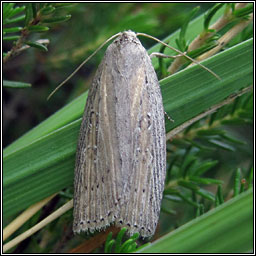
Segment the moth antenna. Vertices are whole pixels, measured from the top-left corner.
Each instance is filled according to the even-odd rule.
[[[91,59],[94,55],[110,41],[120,35],[122,34],[120,32],[112,36],[108,39],[101,45],[88,57],[71,73],[68,77],[53,90],[47,98],[48,101],[58,89],[63,85],[78,72],[81,67]]]
[[[136,33],[137,36],[142,36],[150,38],[156,41],[173,50],[185,57],[193,62],[197,64],[201,67],[206,70],[213,75],[218,79],[221,80],[221,79],[218,75],[208,68],[203,65],[199,62],[197,61],[185,54],[181,51],[165,43],[157,38],[152,36],[145,33]]]

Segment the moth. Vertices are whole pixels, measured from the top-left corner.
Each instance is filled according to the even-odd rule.
[[[142,237],[149,237],[154,234],[158,222],[166,172],[166,142],[164,112],[161,93],[157,77],[149,56],[134,32],[126,31],[119,35],[117,39],[108,46],[103,59],[97,70],[91,86],[89,92],[81,125],[77,149],[74,182],[74,214],[73,230],[76,234],[82,231],[90,231],[101,230],[112,224],[122,227],[127,227],[129,235],[139,232]]]

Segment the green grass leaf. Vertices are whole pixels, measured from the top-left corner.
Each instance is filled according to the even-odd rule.
[[[172,232],[166,235],[155,242],[135,252],[138,253],[246,253],[253,249],[253,191],[250,189],[216,208],[197,218],[189,222]]]
[[[12,154],[10,154],[5,158],[4,169],[3,173],[5,182],[4,197],[4,213],[5,217],[15,213],[38,201],[38,198],[47,196],[59,191],[63,188],[69,186],[73,183],[74,153],[76,148],[77,132],[79,128],[81,121],[80,119],[43,137],[17,151]],[[60,148],[61,143],[66,146]],[[56,180],[57,176],[61,179]],[[62,172],[66,169],[65,173]]]

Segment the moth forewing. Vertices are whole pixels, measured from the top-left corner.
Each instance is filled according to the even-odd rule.
[[[127,227],[130,235],[138,231],[144,237],[153,236],[158,221],[164,185],[166,162],[166,157],[164,112],[161,93],[157,77],[147,52],[133,32],[128,31],[122,33],[107,49],[104,57],[97,71],[91,87],[89,93],[81,126],[77,150],[74,186],[74,221],[73,228],[74,232],[99,230],[113,223],[122,227]]]

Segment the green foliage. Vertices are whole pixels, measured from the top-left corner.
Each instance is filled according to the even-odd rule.
[[[3,58],[4,64],[11,58],[17,55],[23,50],[28,49],[28,47],[24,47],[25,45],[45,51],[48,51],[47,46],[34,39],[35,38],[34,34],[48,31],[49,27],[45,26],[45,24],[57,23],[69,20],[71,17],[71,15],[60,16],[58,13],[58,8],[64,6],[57,3],[23,3],[21,7],[14,3],[3,3],[3,41],[12,41],[13,45],[9,51],[3,53],[4,59]],[[15,88],[17,83],[18,82],[13,81],[13,85],[10,85],[12,81],[8,81],[9,87]],[[8,35],[13,33],[18,33],[18,35]],[[27,40],[33,37],[34,41]],[[24,88],[29,86],[23,86]],[[8,27],[4,27],[7,25]]]
[[[15,4],[13,3],[4,3],[3,6],[3,25],[17,22],[17,18],[19,22],[20,21],[24,19],[25,19],[25,15],[23,14],[17,17],[15,17],[15,16],[24,12],[25,8],[25,6],[24,6],[13,8]]]
[[[168,163],[166,183],[166,188],[164,194],[165,200],[172,200],[172,196],[177,196],[181,198],[180,203],[185,202],[196,208],[201,206],[197,203],[204,199],[209,200],[208,207],[224,203],[222,188],[223,180],[205,177],[206,173],[213,169],[217,170],[216,167],[220,166],[222,159],[215,158],[214,160],[205,158],[205,155],[217,156],[219,151],[239,152],[246,142],[233,137],[232,132],[233,120],[236,125],[245,125],[249,123],[253,123],[252,104],[251,95],[240,96],[231,104],[223,107],[212,115],[197,122],[184,131],[185,132],[176,139],[172,140],[168,147],[170,157]],[[247,186],[252,181],[250,177],[245,183],[241,178],[241,168],[238,168],[235,175],[234,182],[234,197],[244,190],[243,183]],[[214,185],[218,185],[217,190],[215,195],[201,187],[201,185]],[[176,209],[167,209],[174,212]]]
[[[183,52],[187,51],[189,43],[188,41],[187,43],[185,37],[188,26],[191,21],[195,16],[198,11],[199,11],[199,7],[197,7],[193,9],[188,15],[181,28],[179,36],[179,39],[176,39],[176,43],[178,47],[178,49],[182,51]]]
[[[136,241],[139,237],[139,235],[140,234],[136,233],[125,241],[126,242],[122,242],[124,236],[127,230],[124,226],[118,234],[116,238],[117,239],[112,239],[112,232],[109,233],[105,243],[105,246],[104,253],[130,253],[136,251],[134,250],[142,249],[145,245],[138,247]]]
[[[205,31],[209,31],[209,25],[211,21],[211,20],[216,13],[224,4],[225,3],[217,3],[219,4],[215,4],[215,6],[209,10],[205,16],[204,25],[204,29]]]
[[[253,82],[253,51],[252,26],[249,26],[228,44],[224,50],[202,63],[221,77],[220,81],[196,65],[160,80],[165,111],[175,122],[166,121],[166,131],[169,132],[209,109],[218,105],[223,105],[212,113],[194,123],[167,142],[167,167],[166,184],[157,237],[167,234],[163,239],[145,247],[145,252],[198,252],[197,248],[202,248],[203,252],[246,252],[251,249],[252,191],[253,172],[252,163],[253,155],[252,150],[253,94],[249,89]],[[128,29],[150,33],[160,37],[169,36],[165,39],[170,45],[179,44],[184,51],[195,37],[209,32],[209,26],[228,13],[235,24],[249,15],[250,6],[236,10],[233,4],[218,4],[204,14],[194,18],[196,10],[186,4],[180,9],[186,12],[180,16],[185,20],[181,31],[170,34],[170,26],[178,20],[176,15],[170,23],[170,11],[174,4],[160,4],[161,8],[147,4],[86,4],[82,3],[71,9],[74,20],[61,32],[59,25],[54,32],[51,28],[47,33],[52,33],[50,55],[48,60],[37,54],[30,59],[32,67],[44,67],[46,75],[39,72],[35,77],[40,86],[30,94],[26,94],[24,101],[29,104],[29,109],[35,111],[42,105],[44,111],[48,114],[59,108],[63,98],[70,103],[36,127],[5,148],[3,162],[3,186],[4,190],[3,201],[4,225],[8,223],[18,214],[32,204],[56,192],[66,189],[72,196],[73,172],[77,139],[84,107],[87,96],[86,92],[71,102],[71,99],[85,91],[84,85],[90,82],[91,78],[89,74],[79,74],[69,82],[76,85],[73,90],[63,88],[47,105],[45,100],[50,91],[73,70],[77,63],[90,53],[107,38],[114,33]],[[31,37],[24,39],[21,44],[46,51],[47,47],[36,40],[49,25],[49,21],[65,20],[68,16],[64,12],[71,7],[67,4],[30,3],[17,7],[13,4],[4,4],[5,14],[4,24],[14,25],[3,29],[4,36],[8,39],[10,33],[17,33],[15,41],[20,39],[24,30]],[[20,248],[22,253],[49,252],[63,235],[59,228],[46,228],[33,237],[28,248]],[[115,241],[110,234],[105,244],[105,252],[134,252],[140,241],[136,235],[122,243],[125,230],[121,230]],[[190,56],[196,57],[215,46],[216,40],[232,27],[234,23],[229,23],[226,28],[209,37],[200,48],[189,52]],[[162,78],[168,74],[167,67],[172,61],[152,59],[152,63]],[[157,43],[147,52],[164,52],[169,55],[177,54]],[[42,249],[35,242],[44,238],[50,230],[52,240]],[[77,237],[67,241],[66,252],[83,240]],[[63,229],[72,222],[72,214],[65,218],[60,218],[59,222]],[[22,126],[18,126],[20,115],[5,133],[16,127],[20,130],[27,130]],[[35,69],[29,69],[29,65],[20,65],[23,73],[27,68],[32,75]],[[41,108],[36,119],[41,121],[45,116]],[[97,63],[103,56],[99,54],[93,61]],[[14,75],[19,72],[14,72],[10,80],[20,80]],[[38,23],[34,22],[37,16],[41,17]],[[148,42],[141,39],[146,48]],[[197,13],[204,11],[204,5]],[[235,98],[231,104],[229,98]],[[193,9],[191,13],[187,14],[189,9]],[[92,62],[89,71],[93,70]],[[15,84],[19,87],[27,85]],[[214,246],[212,241],[218,241]],[[35,102],[33,107],[31,98]],[[31,57],[34,52],[30,50]]]
[[[232,14],[237,18],[240,18],[247,19],[249,14],[251,14],[253,11],[253,4],[252,3],[248,4],[246,7],[236,10],[234,10]]]
[[[44,45],[40,43],[36,42],[26,41],[25,43],[30,46],[36,48],[37,48],[43,51],[48,51],[47,47]]]
[[[196,218],[166,235],[160,239],[137,251],[139,253],[216,253],[214,254],[223,253],[241,253],[251,251],[253,246],[253,194],[251,189],[230,200],[201,216]]]
[[[13,88],[22,88],[31,87],[31,84],[22,82],[17,82],[13,81],[3,80],[3,86]]]
[[[171,45],[174,41],[176,44],[178,49],[182,51],[182,52],[186,52],[189,57],[195,58],[210,50],[218,45],[217,41],[223,33],[225,29],[218,31],[209,28],[210,26],[216,19],[221,17],[219,13],[223,13],[223,8],[226,15],[227,22],[226,27],[229,27],[229,24],[233,22],[237,22],[249,18],[249,16],[252,12],[252,7],[250,3],[244,7],[237,9],[232,9],[235,7],[231,4],[216,3],[204,16],[204,29],[199,33],[198,38],[200,39],[200,43],[194,50],[193,46],[191,50],[189,47],[191,40],[186,39],[192,32],[188,27],[189,23],[197,21],[193,20],[195,16],[199,10],[199,7],[192,9],[187,15],[179,32],[179,36],[172,37],[172,41],[168,38],[164,39],[170,43]],[[160,70],[164,74],[168,74],[163,68],[164,65],[161,59],[159,62]],[[166,51],[168,55],[173,55],[173,51],[169,49]],[[156,48],[152,48],[149,52],[157,51],[164,52]],[[188,59],[184,58],[183,62],[188,62]]]
[[[159,77],[162,78],[166,77],[168,74],[167,67],[164,61],[163,62],[163,58],[158,58],[159,64],[159,68],[160,72],[159,73]],[[164,53],[164,51],[166,47],[165,45],[162,45],[159,51],[159,53]],[[166,42],[167,45],[170,42]]]

